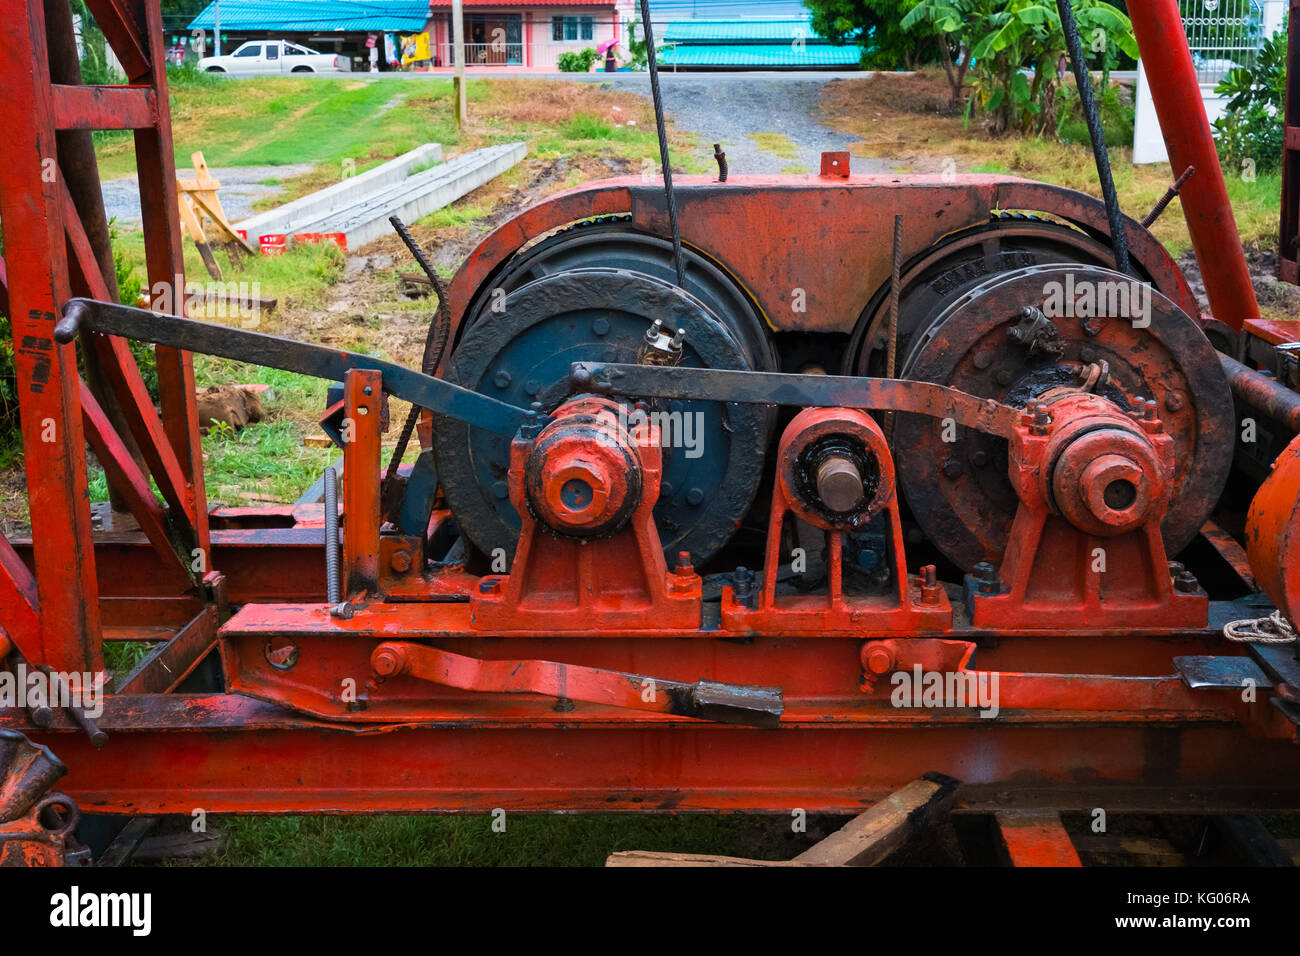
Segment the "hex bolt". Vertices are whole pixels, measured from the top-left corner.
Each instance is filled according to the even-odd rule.
[[[1184,570],[1177,574],[1174,580],[1174,589],[1180,593],[1197,593],[1200,589],[1198,580],[1192,572]]]
[[[403,550],[395,550],[390,556],[390,568],[395,572],[399,574],[403,574],[409,571],[412,566],[412,557],[409,551]]]
[[[732,576],[732,590],[736,603],[752,608],[753,587],[754,577],[752,572],[742,566],[735,569]]]
[[[694,569],[689,551],[679,551],[676,558],[676,562],[669,581],[669,588],[672,593],[679,594],[689,594],[694,584]]]
[[[1047,434],[1052,421],[1046,404],[1040,401],[1034,403],[1033,410],[1032,422],[1030,426],[1030,433],[1037,436],[1042,436]]]
[[[996,570],[990,562],[978,562],[972,569],[971,575],[977,586],[978,592],[984,594],[996,594],[999,590],[1000,582]]]
[[[1185,404],[1182,394],[1176,390],[1172,390],[1166,394],[1164,405],[1169,412],[1177,412],[1182,410]]]
[[[999,368],[995,374],[995,379],[998,384],[1004,387],[1009,385],[1013,379],[1013,374],[1008,368]]]
[[[871,642],[864,649],[862,656],[864,669],[871,678],[882,676],[895,668],[895,657],[889,646],[881,642]]]
[[[941,588],[937,580],[937,567],[931,564],[922,567],[922,600],[924,604],[934,605],[939,603]]]
[[[380,648],[373,656],[371,662],[373,672],[380,678],[389,678],[400,674],[403,668],[403,663],[399,655],[390,648]]]
[[[493,379],[494,383],[498,388],[503,389],[507,388],[511,383],[512,377],[508,371],[504,370],[496,372]]]
[[[949,457],[943,462],[942,471],[944,476],[950,479],[955,479],[961,475],[964,470],[961,461],[955,457]]]

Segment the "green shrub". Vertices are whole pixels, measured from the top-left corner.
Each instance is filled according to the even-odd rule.
[[[1281,29],[1266,41],[1251,66],[1233,68],[1216,87],[1215,92],[1228,98],[1225,112],[1213,125],[1220,162],[1229,174],[1271,172],[1280,168],[1283,148],[1283,116],[1286,76],[1286,31]]]
[[[218,86],[231,80],[227,75],[219,73],[209,73],[198,69],[195,61],[188,61],[179,65],[169,62],[167,66],[168,85],[172,88],[210,88]]]
[[[567,51],[560,54],[558,60],[559,71],[583,73],[588,72],[599,56],[597,50],[593,48],[586,48],[580,51]]]
[[[1132,103],[1121,100],[1118,89],[1112,85],[1098,96],[1097,101],[1105,144],[1109,147],[1131,146],[1133,141],[1135,116],[1135,108]],[[1064,85],[1058,92],[1057,103],[1058,114],[1057,127],[1058,135],[1063,142],[1091,146],[1091,141],[1081,103],[1076,87]]]
[[[564,137],[571,140],[585,140],[608,139],[613,135],[614,129],[613,125],[598,117],[585,113],[580,113],[575,115],[561,127],[561,132]]]

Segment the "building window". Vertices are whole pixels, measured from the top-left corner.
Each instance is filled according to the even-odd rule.
[[[594,19],[590,16],[577,17],[573,16],[552,16],[552,40],[558,42],[584,40],[591,40],[594,36]]]

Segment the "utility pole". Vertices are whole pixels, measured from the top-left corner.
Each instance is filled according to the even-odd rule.
[[[463,18],[462,0],[452,0],[452,20],[455,74],[454,79],[454,89],[456,100],[456,123],[459,131],[465,122],[467,110],[464,69],[465,65]]]
[[[214,4],[214,56],[221,56],[220,1],[216,0]]]

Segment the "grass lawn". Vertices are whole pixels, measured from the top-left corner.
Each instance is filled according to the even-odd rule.
[[[506,814],[504,833],[493,829],[493,816],[483,815],[338,817],[220,818],[213,824],[226,834],[224,849],[203,859],[207,864],[261,866],[601,866],[610,853],[622,850],[705,853],[771,860],[790,859],[844,824],[846,818],[808,815],[805,832],[793,832],[791,815],[692,814],[550,814],[540,815]]]

